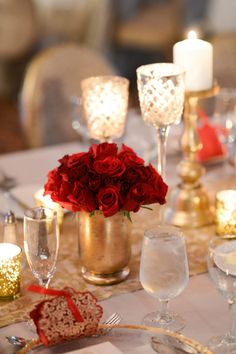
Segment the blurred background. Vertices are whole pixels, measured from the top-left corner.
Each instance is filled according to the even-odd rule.
[[[209,41],[213,44],[214,52],[214,76],[222,87],[236,87],[236,0],[230,0],[59,0],[0,0],[0,154],[34,147],[29,144],[25,131],[25,117],[28,107],[25,107],[27,99],[22,102],[22,93],[28,70],[32,62],[45,51],[60,44],[71,43],[91,49],[103,57],[115,73],[127,77],[130,81],[130,92],[129,107],[139,109],[136,84],[136,69],[139,65],[155,62],[172,62],[172,44],[185,38],[190,29],[196,30],[198,37]],[[57,88],[51,85],[54,93],[54,105],[60,110],[59,101],[63,92]],[[66,111],[64,118],[66,125],[71,125],[70,109]],[[79,70],[83,70],[79,58],[76,64]],[[35,73],[40,64],[36,64],[31,71]],[[76,140],[76,135],[72,136],[66,140]],[[33,88],[27,85],[27,93],[31,89],[31,95]],[[69,69],[71,61],[65,58]],[[74,96],[80,95],[75,89]],[[72,115],[74,111],[70,105]]]

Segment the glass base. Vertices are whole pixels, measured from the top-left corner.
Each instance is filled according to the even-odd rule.
[[[159,312],[154,312],[147,314],[143,319],[142,324],[143,324],[147,326],[159,327],[167,329],[174,332],[178,332],[182,330],[185,326],[185,322],[183,318],[177,314],[176,313],[168,312],[165,317],[166,318],[161,318]]]
[[[223,336],[218,336],[214,337],[209,341],[208,346],[214,353],[215,354],[236,354],[236,337],[230,337],[226,335],[221,335]]]
[[[0,301],[9,301],[14,300],[19,298],[21,294],[20,292],[15,293],[17,294],[5,295],[7,296],[3,295],[5,296],[0,296]]]
[[[100,274],[92,272],[88,270],[84,267],[82,267],[81,270],[83,278],[88,282],[93,284],[100,285],[109,285],[118,283],[126,279],[129,275],[130,271],[129,267],[125,267],[119,271],[115,273],[105,274]]]

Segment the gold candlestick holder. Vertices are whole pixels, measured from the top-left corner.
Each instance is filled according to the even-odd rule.
[[[207,225],[213,222],[213,214],[210,205],[209,199],[206,191],[201,184],[200,181],[201,176],[205,173],[205,170],[197,160],[196,157],[197,152],[201,149],[202,145],[197,136],[197,121],[198,117],[197,112],[198,103],[199,99],[207,98],[216,95],[219,91],[219,87],[217,83],[214,83],[213,87],[207,90],[200,91],[186,92],[185,96],[184,127],[181,144],[183,155],[183,159],[177,167],[177,172],[182,181],[171,193],[166,218],[171,224],[182,227],[198,227]]]

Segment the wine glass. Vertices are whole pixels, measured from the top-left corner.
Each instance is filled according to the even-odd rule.
[[[128,94],[129,82],[126,78],[118,76],[98,76],[94,77],[90,77],[81,81],[82,97],[82,102],[85,118],[87,122],[87,127],[89,132],[90,138],[97,140],[101,142],[109,141],[109,142],[122,136],[124,131],[126,120],[128,104]]]
[[[168,304],[169,300],[179,295],[187,285],[189,278],[188,262],[186,252],[185,241],[183,233],[178,228],[167,225],[162,225],[145,231],[144,236],[141,255],[140,272],[140,280],[143,287],[146,292],[160,301],[161,306],[160,311],[149,313],[144,317],[143,321],[144,325],[162,327],[174,331],[180,331],[185,325],[184,320],[177,314],[173,313],[168,310]]]
[[[145,122],[155,127],[157,131],[158,151],[158,157],[157,168],[160,175],[165,179],[166,151],[166,147],[169,130],[171,125],[180,123],[180,121],[183,109],[185,88],[184,81],[184,73],[176,64],[170,63],[158,63],[154,64],[144,65],[137,68],[137,82],[140,105],[143,118]]]
[[[57,215],[57,211],[44,207],[39,207],[26,210],[24,216],[24,248],[27,260],[34,277],[38,280],[40,286],[47,288],[55,272],[59,246],[59,232]]]
[[[209,243],[207,261],[209,274],[216,288],[228,302],[230,325],[228,332],[224,335],[215,337],[210,340],[208,346],[217,354],[231,354],[236,353],[236,322],[235,311],[236,289],[236,235],[226,235],[221,237],[217,236],[212,238]]]

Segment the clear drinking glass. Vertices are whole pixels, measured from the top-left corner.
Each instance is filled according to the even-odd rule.
[[[158,157],[157,168],[160,175],[165,179],[166,149],[167,139],[169,131],[171,125],[176,124],[180,122],[183,109],[185,88],[184,81],[184,73],[176,64],[170,63],[158,63],[156,64],[152,64],[140,66],[137,70],[137,81],[139,98],[142,115],[145,122],[155,127],[157,131],[158,145]]]
[[[167,225],[163,225],[147,230],[144,234],[144,238],[142,247],[140,269],[140,280],[143,287],[146,292],[160,301],[161,306],[160,311],[150,313],[144,317],[143,322],[145,325],[162,327],[174,331],[180,331],[185,325],[185,321],[178,315],[169,311],[168,308],[168,304],[169,300],[179,295],[187,285],[189,278],[188,262],[187,257],[184,236],[180,229]]]
[[[213,98],[213,123],[215,124],[219,138],[221,142],[225,147],[230,162],[235,159],[236,143],[236,88],[221,88],[220,92]]]
[[[208,346],[217,354],[231,354],[236,353],[236,322],[235,311],[236,289],[236,235],[227,235],[225,236],[212,238],[209,244],[207,262],[208,260],[208,270],[213,283],[217,289],[228,302],[230,324],[228,332],[224,335],[215,337],[210,340]]]
[[[55,272],[59,246],[59,232],[57,215],[57,211],[44,207],[39,207],[27,210],[24,215],[24,248],[27,260],[34,277],[38,280],[40,286],[47,288]]]
[[[123,135],[126,121],[128,104],[128,94],[129,82],[126,78],[118,76],[98,76],[96,77],[90,77],[81,81],[82,97],[82,102],[84,113],[90,137],[101,142],[108,141],[119,138]]]

